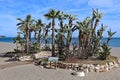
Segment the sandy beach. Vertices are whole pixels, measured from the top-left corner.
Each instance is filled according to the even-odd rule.
[[[71,74],[73,71],[66,70],[62,69],[43,69],[39,67],[34,65],[35,64],[28,64],[24,65],[21,65],[8,68],[2,69],[0,69],[0,80],[120,80],[120,68],[117,68],[107,72],[95,73],[96,72],[91,73],[87,73],[84,79],[80,78],[81,77],[71,75]],[[2,43],[1,41],[0,46],[0,53],[3,53],[13,51],[15,47],[15,45],[11,43]],[[113,49],[112,47],[111,54],[120,58],[120,48],[118,47],[114,47]],[[8,59],[6,58],[4,58],[0,57],[0,65],[3,64],[8,64],[4,61]]]

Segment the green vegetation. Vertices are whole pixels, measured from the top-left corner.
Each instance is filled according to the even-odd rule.
[[[48,13],[44,15],[48,20],[52,20],[51,21],[50,23],[43,23],[41,19],[36,20],[32,19],[31,15],[27,15],[25,19],[26,20],[23,20],[19,18],[16,20],[19,20],[19,23],[17,24],[19,32],[18,31],[18,35],[14,40],[15,44],[16,42],[17,47],[16,51],[20,51],[28,54],[32,53],[39,52],[41,51],[42,47],[45,48],[42,50],[52,50],[52,56],[57,56],[64,60],[68,59],[70,57],[74,57],[78,59],[88,59],[92,58],[106,60],[110,53],[109,40],[110,42],[111,38],[116,32],[112,32],[111,29],[108,32],[108,38],[106,42],[102,43],[101,40],[103,37],[103,33],[105,30],[106,26],[102,24],[101,25],[100,29],[98,26],[100,26],[99,24],[100,20],[103,16],[103,13],[99,12],[98,9],[93,9],[93,13],[92,17],[86,17],[83,21],[79,21],[79,20],[77,17],[77,16],[65,13],[61,11],[57,11],[53,9],[51,9]],[[73,45],[71,45],[71,41],[73,37],[72,38],[72,34],[76,31],[78,31],[78,39],[79,43],[78,46],[76,42],[72,43]],[[49,43],[50,45],[49,40],[51,38],[52,38],[52,48],[50,48]],[[34,36],[34,40],[32,42],[31,38],[31,34],[35,35]],[[40,47],[42,43],[43,39],[45,43],[45,46]],[[52,34],[50,32],[51,30]],[[56,49],[57,51],[57,52],[55,51]],[[71,47],[71,46],[72,46],[72,50]],[[50,34],[52,35],[49,35]]]

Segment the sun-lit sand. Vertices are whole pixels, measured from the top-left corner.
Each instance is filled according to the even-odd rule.
[[[7,68],[1,69],[0,70],[0,80],[120,80],[120,68],[117,68],[107,72],[95,73],[96,72],[91,73],[87,73],[85,78],[83,79],[77,76],[74,76],[70,74],[74,71],[72,71],[61,69],[43,69],[39,67],[34,65],[35,64],[27,64],[25,65],[21,65]],[[4,53],[9,51],[13,51],[15,47],[15,45],[11,43],[0,43],[0,53]],[[111,51],[112,53],[111,54],[119,57],[120,59],[120,48],[114,47]],[[4,61],[8,59],[9,58],[4,58],[0,57],[0,65],[4,64],[8,64]]]

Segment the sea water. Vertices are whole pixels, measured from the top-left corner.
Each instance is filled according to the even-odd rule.
[[[110,41],[109,45],[112,47],[120,47],[120,38],[112,38]],[[13,38],[14,40],[14,37],[6,37],[4,38],[0,38],[0,42],[8,42],[13,43],[14,42]],[[71,42],[71,44],[75,42],[78,44],[78,38],[73,38]],[[105,42],[107,41],[107,38],[104,38],[100,41]],[[50,39],[50,42],[52,42],[52,39]],[[33,39],[32,38],[32,40],[33,40]],[[44,43],[44,42],[43,41],[43,43]]]

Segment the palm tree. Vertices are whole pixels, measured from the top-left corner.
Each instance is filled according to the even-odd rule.
[[[26,45],[25,52],[28,54],[30,50],[30,28],[32,24],[33,20],[31,20],[31,15],[30,14],[26,16],[25,20],[23,20],[19,18],[16,19],[20,21],[21,22],[16,25],[20,27],[17,28],[19,29],[24,33],[24,37],[26,42],[25,45]]]
[[[43,36],[42,37],[42,32],[44,25],[41,20],[42,19],[37,19],[39,20],[34,20],[33,26],[31,27],[31,31],[35,32],[34,33],[34,42],[32,42],[32,51],[35,51],[36,52],[41,50],[41,39]]]
[[[60,12],[61,11],[56,11],[53,9],[51,9],[48,13],[44,15],[47,19],[52,19],[52,23],[51,21],[52,25],[52,56],[55,56],[55,33],[54,35],[55,29],[55,19],[59,17],[58,16]]]
[[[82,22],[77,22],[76,27],[79,32],[78,36],[79,44],[79,50],[78,48],[80,55],[79,53],[80,56],[78,57],[80,57],[86,54],[87,52],[86,47],[87,49],[88,45],[89,41],[88,43],[89,39],[91,30],[89,26],[90,26],[90,21],[89,17],[86,17],[84,21]],[[82,48],[82,49],[81,50],[81,48]],[[81,53],[82,53],[82,54],[81,55]]]
[[[91,36],[91,38],[93,38],[93,37],[95,33],[96,27],[97,27],[99,22],[103,15],[103,12],[99,13],[97,8],[96,11],[94,8],[93,10],[93,16],[91,22],[91,26],[93,29]],[[91,40],[92,43],[92,39]]]
[[[108,31],[108,35],[107,44],[108,44],[112,37],[116,32],[112,32],[111,29]]]
[[[62,54],[63,52],[64,46],[65,48],[64,39],[64,26],[63,22],[66,18],[64,13],[62,12],[61,11],[58,17],[59,23],[60,28],[57,36],[59,41],[56,42],[58,42],[58,46],[59,54]]]
[[[67,31],[67,40],[66,44],[67,50],[69,50],[70,44],[72,37],[72,32],[74,32],[75,25],[74,27],[73,22],[75,19],[76,21],[76,16],[67,14],[65,14],[65,16],[68,20],[68,23],[65,27]]]
[[[36,40],[40,43],[41,43],[40,39],[42,38],[42,32],[41,34],[43,27],[44,29],[44,25],[45,25],[42,21],[41,19],[38,19],[36,26],[37,26],[38,34],[38,40]]]
[[[49,29],[51,26],[51,22],[46,25],[45,26],[43,30],[44,30],[44,34],[43,38],[45,39],[45,48],[49,42],[49,40],[48,40],[50,36],[49,35],[50,30]]]

